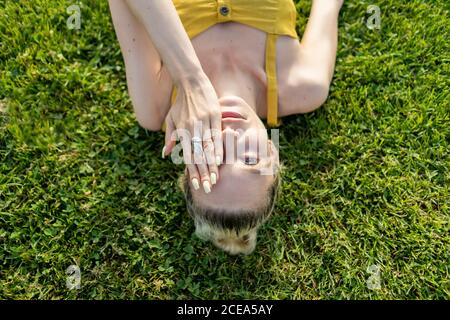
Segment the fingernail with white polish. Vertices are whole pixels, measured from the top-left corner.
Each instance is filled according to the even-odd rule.
[[[192,180],[192,184],[194,188],[194,190],[198,190],[199,188],[199,183],[198,179],[194,178]]]
[[[216,156],[216,165],[219,166],[220,166],[221,162],[221,157],[220,156]]]
[[[209,181],[204,181],[203,184],[203,186],[205,193],[210,193],[211,191],[211,189]]]
[[[217,178],[216,173],[211,173],[210,178],[212,186],[213,184],[214,186],[217,182]]]
[[[162,150],[162,158],[164,159],[165,158],[165,154],[166,146],[164,146]]]

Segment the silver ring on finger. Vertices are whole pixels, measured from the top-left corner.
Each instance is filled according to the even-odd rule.
[[[203,150],[206,150],[204,151],[208,150],[214,146],[214,144],[212,140],[207,140],[203,142]]]
[[[192,141],[194,151],[194,155],[201,155],[203,154],[202,139],[198,137],[194,137],[191,139]]]

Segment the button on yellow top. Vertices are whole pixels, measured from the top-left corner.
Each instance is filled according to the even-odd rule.
[[[220,7],[219,11],[222,16],[227,16],[229,14],[229,10],[230,11],[228,6],[223,5],[223,6]]]
[[[172,0],[176,8],[182,22],[188,34],[191,39],[217,23],[232,21],[253,27],[268,33],[280,35],[287,35],[294,38],[298,38],[296,31],[296,22],[297,14],[295,4],[293,0]]]
[[[258,29],[267,33],[265,60],[265,67],[267,78],[267,92],[266,96],[267,104],[267,124],[272,127],[281,124],[278,120],[278,94],[276,60],[276,46],[278,35],[285,35],[298,39],[296,28],[297,11],[293,0],[172,0],[176,8],[182,22],[191,40],[192,39],[215,24],[232,21],[246,25]],[[172,93],[172,105],[175,101],[176,95],[176,88],[174,87]]]

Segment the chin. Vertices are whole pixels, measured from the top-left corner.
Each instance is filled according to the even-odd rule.
[[[249,106],[245,100],[240,97],[233,95],[225,95],[227,96],[223,96],[218,99],[220,105],[223,106],[242,106],[249,107]]]

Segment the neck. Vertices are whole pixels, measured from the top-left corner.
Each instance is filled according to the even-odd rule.
[[[224,59],[215,64],[215,66],[209,70],[209,77],[216,91],[218,98],[229,96],[237,96],[246,101],[249,106],[258,114],[261,114],[259,109],[262,105],[264,94],[264,85],[260,75],[258,75],[254,68],[249,68],[232,59]]]

